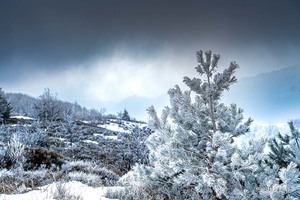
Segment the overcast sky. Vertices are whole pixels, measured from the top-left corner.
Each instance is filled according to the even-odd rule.
[[[146,1],[138,0],[134,1],[114,0],[25,0],[0,0],[0,87],[7,92],[20,92],[35,96],[40,95],[46,87],[57,93],[59,98],[71,101],[77,101],[87,106],[96,107],[104,101],[117,101],[132,95],[136,95],[154,98],[166,92],[171,87],[182,82],[182,77],[187,75],[192,77],[197,75],[194,68],[197,65],[195,55],[196,50],[211,50],[215,53],[221,53],[220,68],[228,66],[230,61],[236,61],[240,66],[238,77],[249,76],[286,67],[300,63],[300,0],[214,0],[210,1],[196,0],[152,0]]]

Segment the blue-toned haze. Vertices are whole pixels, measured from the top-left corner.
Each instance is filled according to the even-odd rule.
[[[228,66],[230,61],[236,61],[240,66],[237,76],[240,81],[243,77],[256,76],[262,73],[267,73],[300,64],[300,2],[296,0],[268,0],[264,1],[252,0],[243,1],[237,0],[215,0],[211,1],[193,0],[188,1],[170,0],[139,1],[135,0],[124,1],[118,0],[104,1],[88,0],[84,1],[74,0],[48,0],[44,1],[34,0],[21,1],[15,0],[3,0],[0,4],[0,86],[7,92],[22,92],[36,97],[40,95],[46,87],[57,93],[59,98],[70,101],[76,101],[85,106],[98,108],[105,107],[115,107],[115,111],[125,106],[135,107],[132,113],[146,113],[143,105],[164,101],[161,95],[166,94],[167,90],[177,84],[182,85],[182,76],[197,76],[194,69],[196,64],[195,52],[201,49],[206,50],[210,49],[215,53],[221,53],[220,69]],[[263,104],[253,108],[257,96],[247,89],[234,90],[234,95],[229,101],[238,102],[251,115],[262,108]],[[293,100],[297,99],[297,93],[298,83],[292,83],[291,87],[294,92],[291,96]],[[288,120],[292,115],[275,113],[266,117],[280,115]],[[264,118],[265,110],[253,117]],[[289,109],[296,111],[293,107],[299,105],[289,102]],[[138,96],[142,105],[136,103],[133,96]],[[275,101],[277,99],[267,98],[258,102]],[[266,88],[258,85],[255,92]],[[276,103],[276,110],[285,109]],[[272,90],[273,94],[280,91]],[[268,109],[273,109],[271,103]],[[287,79],[278,79],[282,81]]]

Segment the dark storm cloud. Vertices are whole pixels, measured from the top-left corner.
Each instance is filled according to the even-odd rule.
[[[12,64],[16,61],[43,64],[55,65],[67,62],[83,61],[96,54],[105,55],[119,43],[123,43],[134,50],[142,48],[144,52],[150,53],[158,48],[162,41],[173,46],[200,41],[225,44],[230,41],[231,45],[238,45],[245,46],[251,42],[268,43],[270,47],[277,47],[281,45],[299,44],[299,33],[300,21],[299,13],[300,7],[298,1],[184,1],[171,0],[167,1],[80,1],[76,0],[68,1],[61,0],[41,1],[37,0],[17,1],[8,1],[1,1],[0,15],[1,28],[0,39],[1,43],[0,52],[1,63]]]

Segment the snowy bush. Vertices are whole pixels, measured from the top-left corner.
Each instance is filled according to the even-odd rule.
[[[82,200],[84,199],[80,196],[76,195],[72,195],[70,192],[70,188],[68,188],[64,182],[58,182],[57,181],[55,190],[52,195],[51,193],[50,196],[52,196],[52,199],[63,200]]]
[[[67,179],[71,181],[76,181],[80,182],[89,186],[96,187],[104,186],[105,184],[102,183],[102,177],[99,176],[95,174],[82,172],[70,172],[69,174],[68,172],[68,177]]]
[[[83,160],[74,160],[76,161],[71,161],[67,162],[66,166],[65,166],[68,171],[81,171],[86,170],[90,171],[94,169],[94,168],[98,165],[94,162]]]
[[[11,137],[10,141],[7,144],[4,151],[5,151],[5,154],[3,160],[4,163],[6,168],[16,168],[20,167],[22,168],[25,161],[24,153],[25,151],[25,145],[21,142],[21,138],[19,134],[18,133],[14,133]]]
[[[9,170],[4,169],[0,171],[0,193],[3,194],[17,194],[27,192],[29,188],[31,189],[35,189],[36,187],[41,186],[46,183],[48,183],[50,178],[52,183],[54,181],[53,180],[51,176],[49,176],[49,171],[43,169],[32,171],[23,171]]]
[[[19,131],[22,139],[21,139],[23,144],[24,144],[28,147],[46,147],[48,142],[48,137],[47,133],[38,126],[38,124],[34,124],[29,128],[24,127],[26,128],[24,129]]]
[[[52,175],[49,174],[52,173],[48,170],[44,168],[41,168],[41,169],[29,171],[24,171],[23,176],[22,174],[22,179],[26,186],[29,187],[34,188],[45,184],[49,182],[49,181],[53,181],[53,179]]]
[[[134,127],[131,132],[131,133],[127,134],[123,134],[125,133],[119,135],[119,140],[120,138],[121,142],[119,146],[120,149],[118,155],[118,159],[116,160],[116,164],[121,166],[125,170],[123,171],[128,171],[137,163],[142,164],[146,164],[149,162],[148,157],[149,152],[145,142],[147,138],[151,133],[151,129],[143,129],[136,127]]]
[[[142,190],[139,190],[139,188],[127,189],[129,188],[109,188],[105,193],[105,197],[109,198],[110,199],[127,200],[155,200],[160,198],[154,198],[150,196]]]
[[[86,161],[71,161],[67,163],[65,167],[67,171],[69,179],[79,181],[83,183],[87,184],[91,186],[110,186],[115,185],[118,180],[119,180],[119,176],[115,174],[115,173],[100,165],[94,162]]]

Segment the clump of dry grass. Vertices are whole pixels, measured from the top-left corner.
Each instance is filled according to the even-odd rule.
[[[70,192],[70,188],[67,188],[64,182],[58,182],[57,181],[56,186],[54,193],[51,195],[53,199],[60,200],[84,200],[82,199],[84,198],[79,195],[72,195]]]

